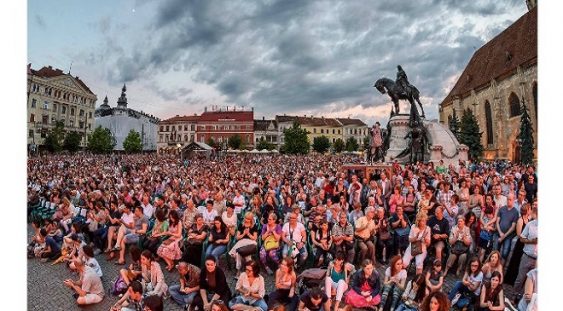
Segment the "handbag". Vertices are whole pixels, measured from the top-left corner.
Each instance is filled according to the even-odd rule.
[[[481,230],[479,236],[482,240],[486,241],[490,241],[492,237],[492,234],[489,232],[485,230]]]
[[[451,250],[452,253],[456,255],[460,255],[466,253],[469,249],[469,247],[465,245],[466,244],[462,241],[456,241]]]
[[[416,242],[411,242],[411,254],[413,257],[418,255],[422,254],[422,241],[414,241]]]
[[[276,240],[273,236],[269,236],[264,242],[264,248],[267,252],[268,251],[279,248],[279,241]]]
[[[240,247],[236,250],[239,255],[243,257],[249,256],[255,254],[256,252],[256,245],[254,244],[249,244],[251,245],[247,245]]]

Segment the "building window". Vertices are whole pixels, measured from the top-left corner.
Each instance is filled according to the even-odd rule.
[[[487,144],[489,145],[493,145],[494,143],[492,118],[492,114],[491,107],[489,101],[485,101],[485,110],[486,126]]]
[[[79,128],[82,129],[84,128],[84,123],[85,122],[81,121],[79,123]]]
[[[74,108],[71,108],[70,112],[71,116],[74,116],[75,114],[75,112]]]
[[[70,122],[70,127],[74,127],[74,120],[71,119]]]
[[[316,134],[317,131],[315,127],[313,130],[314,135],[315,134]]]
[[[188,140],[188,135],[184,135],[184,142],[187,142]]]
[[[28,136],[29,138],[33,137],[34,133],[33,130],[29,130],[28,132]]]
[[[56,117],[53,115],[51,118],[51,123],[54,124],[56,123]]]
[[[163,132],[164,130],[164,126],[160,126],[160,131]],[[161,140],[162,140],[162,139],[161,138]]]
[[[42,118],[42,123],[46,125],[47,123],[48,125],[48,115],[43,115]]]
[[[37,99],[36,101],[36,99],[32,99],[31,106],[31,108],[36,108]]]
[[[321,129],[321,134],[324,134],[324,129]],[[327,133],[328,135],[328,132]]]
[[[80,109],[79,114],[80,117],[83,117],[84,115],[84,110]]]
[[[532,91],[534,107],[535,111],[536,119],[537,117],[537,83],[535,82],[534,81]]]
[[[35,115],[34,114],[30,114],[30,118],[29,122],[35,122]]]
[[[48,101],[44,101],[43,109],[47,110],[48,108]]]
[[[61,111],[62,114],[66,114],[66,107],[64,106],[62,106]]]
[[[168,130],[170,129],[168,125],[166,127],[166,132],[170,131]]]
[[[514,117],[520,115],[521,113],[520,101],[518,97],[515,93],[511,93],[509,98],[510,116],[510,117]]]
[[[195,125],[191,125],[191,131],[195,131]]]
[[[88,117],[89,118],[91,119],[92,117],[92,112],[89,112]]]
[[[163,136],[161,133],[159,136],[159,142],[163,142]]]
[[[334,130],[333,128],[332,134],[335,134],[336,132],[335,128]]]

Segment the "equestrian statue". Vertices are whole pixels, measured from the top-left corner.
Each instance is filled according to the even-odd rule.
[[[386,78],[385,77],[377,80],[374,85],[377,90],[383,94],[388,94],[394,104],[395,108],[394,114],[399,114],[399,100],[408,100],[411,106],[415,106],[416,101],[420,107],[423,119],[425,116],[423,108],[419,98],[419,90],[414,86],[409,83],[408,78],[405,72],[399,64],[397,67],[398,69],[396,81]],[[415,112],[418,114],[418,111]]]

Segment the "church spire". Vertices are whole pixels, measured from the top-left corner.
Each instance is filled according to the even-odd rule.
[[[103,104],[101,106],[105,107],[109,107],[108,102],[107,94],[104,99]]]
[[[118,100],[117,102],[119,107],[127,108],[127,100],[125,92],[126,92],[126,85],[124,84],[121,95]]]

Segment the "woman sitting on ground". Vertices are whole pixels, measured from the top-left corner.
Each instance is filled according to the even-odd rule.
[[[215,256],[210,255],[205,258],[205,267],[201,270],[199,283],[200,287],[199,294],[195,297],[192,305],[196,306],[200,310],[209,310],[211,303],[218,300],[222,300],[223,302],[227,302],[231,300],[231,293],[223,270],[217,266],[217,262]]]
[[[444,275],[442,272],[442,265],[441,260],[435,259],[431,268],[427,271],[425,275],[425,279],[427,290],[427,294],[438,291],[441,291],[444,279]]]
[[[268,306],[268,310],[273,310],[277,306],[281,304],[283,305],[287,305],[286,310],[295,310],[298,302],[298,298],[295,292],[296,288],[296,275],[294,269],[294,260],[290,257],[283,258],[275,275],[275,290],[269,295]]]
[[[130,281],[138,280],[142,277],[141,256],[141,250],[137,246],[133,245],[128,248],[131,256],[132,262],[127,269],[120,269],[119,273],[124,282],[128,285],[132,282]]]
[[[168,220],[166,217],[166,213],[164,209],[158,207],[154,214],[156,219],[151,232],[148,234],[146,236],[142,243],[143,249],[149,249],[151,252],[156,253],[162,241],[165,236],[165,232],[167,232],[169,227]]]
[[[233,310],[244,310],[249,308],[247,307],[254,307],[259,309],[262,311],[267,311],[267,305],[263,298],[265,294],[265,287],[264,278],[259,273],[259,266],[257,262],[252,260],[246,263],[245,272],[242,272],[236,284],[236,291],[239,294],[229,302],[229,307]]]
[[[503,280],[503,266],[500,260],[500,252],[495,250],[495,251],[491,252],[491,253],[483,265],[482,269],[484,282],[488,282],[491,279],[492,275],[495,271],[500,273],[501,281]]]
[[[447,297],[444,293],[437,291],[439,292],[433,292],[426,296],[423,301],[419,309],[421,311],[450,311],[450,303]]]
[[[335,295],[335,303],[333,309],[336,311],[340,304],[345,293],[348,289],[348,285],[351,277],[355,270],[354,266],[352,264],[345,261],[345,254],[342,252],[338,252],[334,260],[329,263],[325,280],[325,288],[326,294],[329,298]],[[329,303],[333,301],[330,299]]]
[[[161,296],[168,291],[168,286],[165,281],[163,273],[159,264],[154,258],[153,254],[148,250],[144,250],[141,255],[141,259],[142,277],[144,281],[145,287],[146,295],[156,295]]]
[[[381,300],[381,305],[384,306],[386,305],[389,294],[391,294],[392,299],[391,308],[390,310],[394,310],[405,288],[406,281],[407,275],[407,271],[403,267],[402,258],[398,255],[391,258],[390,266],[386,269],[384,279],[384,283],[382,291]]]
[[[355,272],[352,278],[350,287],[352,288],[346,295],[346,303],[351,305],[355,308],[362,308],[375,307],[379,305],[381,297],[380,296],[380,292],[381,286],[379,276],[374,266],[373,262],[369,259],[365,259],[362,263],[362,269]]]
[[[398,307],[395,311],[417,311],[419,305],[423,300],[425,296],[426,289],[424,276],[422,274],[418,275],[408,283],[401,297],[401,302]]]
[[[479,303],[478,310],[483,311],[501,311],[505,309],[504,299],[504,295],[502,283],[502,275],[498,271],[494,271],[491,276],[490,281],[485,283],[482,287],[481,290]]]
[[[462,281],[457,281],[447,297],[451,301],[452,307],[456,306],[460,309],[462,309],[470,304],[473,304],[477,299],[479,297],[483,278],[483,274],[481,270],[481,263],[477,257],[473,257],[469,262],[464,276]]]
[[[167,263],[166,269],[171,272],[174,267],[174,261],[180,259],[182,255],[180,248],[180,242],[182,239],[182,223],[178,214],[177,210],[171,210],[169,213],[169,226],[168,230],[162,234],[168,236],[168,238],[162,242],[158,249],[157,254]]]

